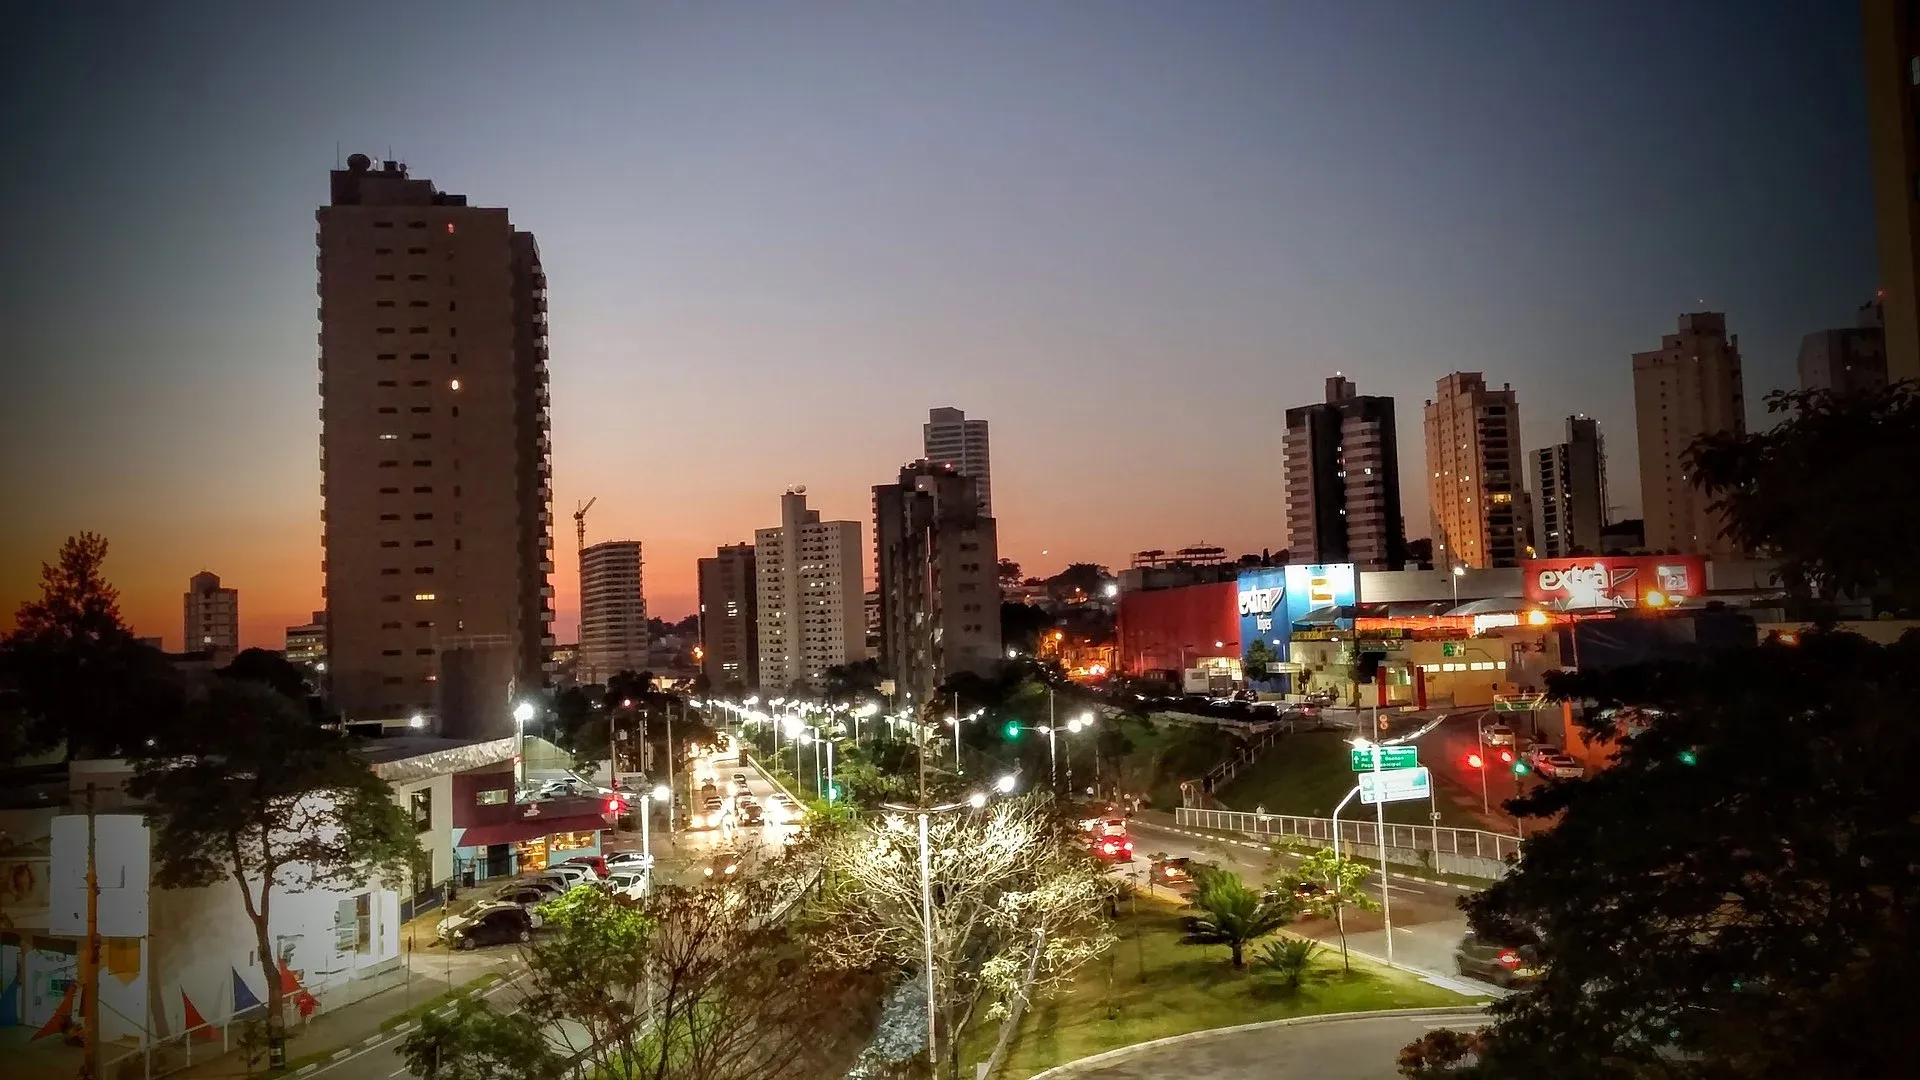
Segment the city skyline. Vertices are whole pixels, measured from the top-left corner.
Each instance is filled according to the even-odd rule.
[[[336,153],[385,153],[539,233],[552,281],[555,511],[598,496],[588,541],[630,536],[649,545],[650,608],[669,618],[693,611],[696,559],[762,525],[774,494],[806,483],[823,518],[865,520],[870,489],[918,455],[920,417],[948,403],[993,421],[1002,552],[1036,572],[1206,540],[1237,551],[1286,546],[1280,415],[1339,370],[1408,411],[1449,370],[1497,371],[1527,402],[1521,447],[1549,446],[1565,413],[1584,410],[1619,434],[1610,472],[1634,477],[1631,356],[1687,311],[1722,311],[1742,340],[1751,421],[1767,389],[1790,386],[1800,337],[1845,322],[1875,286],[1856,10],[1791,14],[1630,6],[1583,14],[1502,7],[1415,16],[1360,4],[1334,13],[1074,11],[1005,7],[933,16],[846,9],[795,15],[636,13],[598,22],[406,12],[363,41],[352,17],[129,13],[129,33],[105,42],[69,13],[34,12],[21,32],[48,45],[11,74],[59,105],[28,115],[22,137],[74,171],[58,185],[25,170],[4,180],[42,262],[6,295],[0,325],[24,392],[7,395],[10,527],[0,589],[9,616],[65,534],[96,528],[115,544],[109,567],[135,628],[172,640],[179,580],[206,564],[247,594],[242,643],[270,646],[320,604],[311,216]],[[1410,537],[1428,517],[1419,455],[1401,455]],[[559,628],[577,620],[577,581],[555,573]],[[355,62],[386,65],[380,93],[338,80]],[[1629,66],[1672,74],[1619,81]],[[732,76],[769,71],[751,92]]]

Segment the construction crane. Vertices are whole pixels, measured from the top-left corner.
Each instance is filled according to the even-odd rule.
[[[573,515],[575,521],[577,546],[578,551],[584,553],[585,521],[587,511],[597,502],[597,497],[592,497],[582,504],[577,504],[577,508]]]

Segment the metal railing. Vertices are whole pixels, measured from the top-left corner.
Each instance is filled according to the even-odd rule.
[[[1431,866],[1437,870],[1487,877],[1501,877],[1510,861],[1519,858],[1523,837],[1472,829],[1389,823],[1385,827],[1385,850],[1389,862]],[[1333,843],[1334,823],[1332,819],[1178,807],[1175,820],[1183,826],[1229,832],[1273,840],[1293,840],[1324,846]],[[1375,820],[1359,819],[1338,821],[1340,847],[1359,856],[1378,858],[1381,851],[1382,831]]]

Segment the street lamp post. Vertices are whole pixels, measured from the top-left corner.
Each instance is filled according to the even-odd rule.
[[[671,808],[671,789],[663,784],[648,791],[642,791],[641,797],[642,851],[647,870],[647,891],[651,893],[651,877],[653,866],[653,859],[650,846],[650,801],[667,800]]]
[[[522,700],[514,709],[512,715],[515,722],[516,733],[515,744],[515,778],[516,790],[525,786],[524,735],[524,726],[535,717],[535,709],[531,702]]]
[[[1458,581],[1466,572],[1464,565],[1455,563],[1452,567],[1449,579],[1452,592],[1452,601],[1455,608],[1459,607],[1458,592]]]

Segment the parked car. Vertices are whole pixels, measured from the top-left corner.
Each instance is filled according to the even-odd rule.
[[[531,910],[563,893],[557,886],[547,882],[529,881],[525,882],[510,882],[493,891],[476,904],[476,908],[491,904],[508,903]]]
[[[596,876],[603,879],[609,875],[609,867],[605,858],[597,855],[579,856],[567,859],[562,865],[577,865],[586,867],[594,872]]]
[[[636,870],[617,871],[608,877],[606,884],[614,893],[636,899],[642,898],[647,894],[650,872],[643,870]]]
[[[652,857],[636,850],[616,852],[605,856],[605,862],[608,868],[610,875],[635,871],[648,868],[652,865]]]
[[[479,906],[461,915],[453,916],[441,921],[438,936],[451,947],[462,950],[470,950],[480,946],[530,942],[537,915],[527,909],[511,903],[494,903]]]
[[[591,869],[584,866],[562,863],[551,866],[535,875],[535,880],[542,879],[558,881],[567,889],[583,884],[588,884],[598,879]]]
[[[1459,974],[1484,980],[1501,987],[1509,987],[1535,981],[1542,973],[1538,963],[1537,951],[1531,943],[1503,943],[1481,937],[1470,930],[1455,949],[1456,968]]]
[[[1584,775],[1584,769],[1581,763],[1565,753],[1557,753],[1548,758],[1540,770],[1543,774],[1558,778],[1577,778]]]
[[[1513,746],[1515,742],[1515,736],[1512,729],[1503,724],[1494,723],[1484,725],[1480,733],[1482,741],[1486,746]]]

